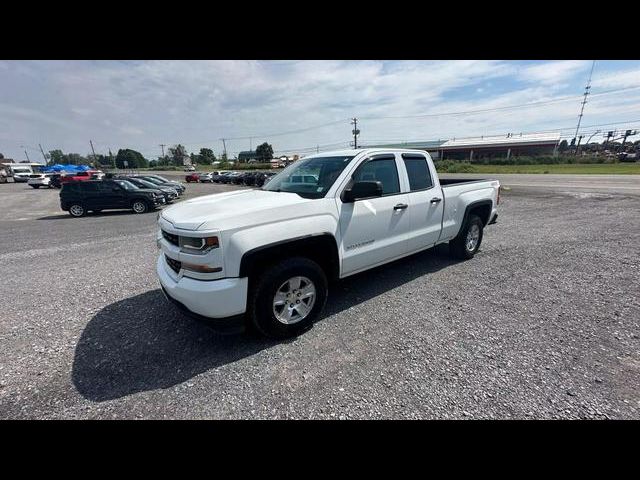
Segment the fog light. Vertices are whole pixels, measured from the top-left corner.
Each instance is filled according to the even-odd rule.
[[[186,270],[202,273],[213,273],[222,271],[222,267],[209,267],[205,265],[201,265],[193,264],[182,262],[182,268]]]

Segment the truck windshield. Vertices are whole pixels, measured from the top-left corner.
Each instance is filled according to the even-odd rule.
[[[302,197],[315,199],[324,197],[328,191],[345,168],[354,157],[352,156],[334,156],[332,157],[313,157],[297,161],[272,178],[262,189],[267,191],[286,192],[296,193]]]

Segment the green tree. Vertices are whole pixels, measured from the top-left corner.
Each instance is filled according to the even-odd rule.
[[[49,152],[50,159],[52,164],[57,164],[62,163],[64,155],[62,151],[58,149],[50,151]]]
[[[185,147],[179,144],[168,149],[170,159],[173,165],[179,166],[184,164],[184,159],[189,156],[186,151]]]
[[[201,148],[198,157],[198,163],[209,165],[213,162],[217,160],[214,153],[211,149],[207,148]]]
[[[0,154],[0,159],[4,159],[5,158],[3,154],[1,152]]]
[[[273,149],[271,145],[266,142],[256,147],[256,155],[261,163],[270,161],[273,157]]]
[[[565,152],[568,148],[568,143],[566,140],[562,140],[559,145],[558,147],[558,151],[561,153]]]
[[[80,165],[85,164],[87,163],[87,159],[79,154],[77,153],[70,153],[68,154],[64,154],[62,157],[62,163],[74,165]]]
[[[116,168],[144,168],[148,167],[148,161],[144,158],[142,154],[134,150],[128,149],[119,149],[115,159]],[[127,162],[127,166],[125,167],[125,161]]]

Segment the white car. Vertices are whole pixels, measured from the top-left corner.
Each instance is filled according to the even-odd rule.
[[[29,175],[28,182],[27,180],[28,185],[36,189],[43,187],[54,188],[50,183],[51,179],[51,174],[41,173],[36,173]]]
[[[329,283],[444,243],[449,243],[451,254],[460,259],[471,259],[480,247],[484,228],[496,221],[500,186],[497,180],[440,180],[429,153],[417,150],[362,149],[320,153],[294,162],[260,189],[244,189],[194,198],[163,210],[158,219],[157,244],[161,251],[155,268],[165,296],[186,313],[206,320],[217,330],[236,331],[242,329],[247,321],[266,336],[283,337],[297,335],[311,326],[326,304]],[[287,181],[298,175],[311,175],[317,180],[313,183]]]
[[[184,171],[187,172],[196,171],[196,169],[193,165],[189,165],[184,167]]]

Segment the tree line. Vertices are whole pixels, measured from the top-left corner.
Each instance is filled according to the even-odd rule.
[[[190,159],[192,164],[209,165],[218,160],[224,163],[229,161],[224,153],[218,159],[211,148],[201,148],[197,154],[193,152],[189,154],[183,145],[178,144],[168,148],[166,154],[151,160],[145,158],[143,154],[133,149],[119,149],[115,155],[109,150],[109,155],[91,153],[84,156],[77,153],[65,153],[59,149],[50,150],[45,156],[48,164],[67,164],[76,165],[89,164],[97,167],[112,168],[144,168],[162,166],[183,166],[186,159]],[[257,147],[255,153],[256,160],[263,162],[269,162],[273,157],[273,147],[266,142]],[[5,158],[0,153],[0,159]]]

